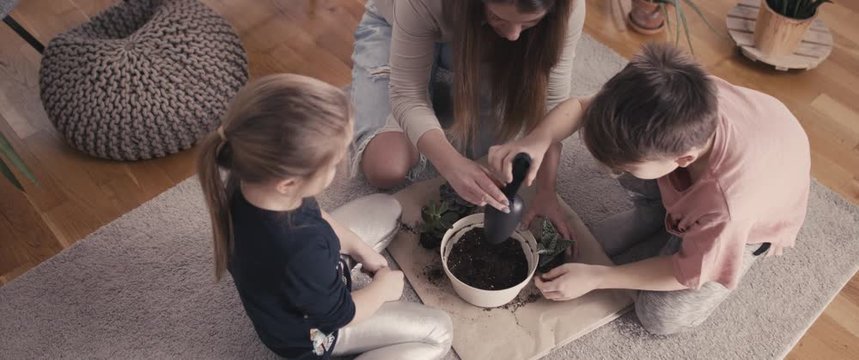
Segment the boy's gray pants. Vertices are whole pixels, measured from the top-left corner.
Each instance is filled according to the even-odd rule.
[[[669,234],[664,228],[665,209],[662,204],[660,192],[655,180],[641,180],[624,173],[618,180],[630,195],[635,208],[614,215],[593,227],[593,235],[610,257],[618,264],[623,264],[654,256],[675,254],[681,248],[682,238]],[[730,294],[731,290],[716,282],[707,282],[698,289],[690,289],[675,291],[640,291],[635,304],[636,313],[642,325],[651,333],[662,335],[677,333],[694,327],[705,321],[712,313]],[[755,261],[760,244],[746,246],[743,258],[743,266],[740,274],[741,278]]]

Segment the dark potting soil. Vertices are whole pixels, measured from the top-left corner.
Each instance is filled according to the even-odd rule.
[[[534,293],[527,294],[520,294],[517,298],[499,308],[507,310],[514,312],[520,308],[528,304],[535,302],[543,296],[538,292]],[[483,309],[486,311],[490,311],[493,309]]]
[[[445,274],[439,262],[434,262],[424,267],[423,274],[427,279],[430,283],[436,286],[440,286],[445,278]]]
[[[500,244],[494,245],[485,241],[483,228],[474,228],[463,235],[458,242],[454,244],[448,257],[448,268],[457,279],[473,287],[486,290],[498,290],[513,287],[526,279],[528,272],[528,264],[522,247],[516,239],[509,238]]]

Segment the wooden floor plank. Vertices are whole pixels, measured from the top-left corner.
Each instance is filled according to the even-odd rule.
[[[74,2],[67,0],[56,1],[36,0],[20,1],[17,6],[9,15],[14,18],[38,40],[45,45],[54,37],[58,34],[74,27],[87,21],[89,17],[85,11]],[[80,1],[83,3],[87,1]]]

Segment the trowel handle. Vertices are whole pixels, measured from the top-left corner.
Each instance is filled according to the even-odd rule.
[[[531,165],[531,157],[526,153],[519,153],[514,157],[512,167],[512,174],[513,180],[501,191],[506,195],[508,199],[512,201],[525,179]]]

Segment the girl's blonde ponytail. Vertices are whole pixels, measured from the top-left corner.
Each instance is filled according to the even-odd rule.
[[[224,184],[220,171],[219,159],[222,149],[229,144],[218,134],[224,132],[220,127],[219,131],[211,134],[202,141],[198,165],[198,175],[209,210],[213,233],[214,244],[215,277],[219,281],[226,269],[232,246],[232,229],[228,193],[228,189]]]

